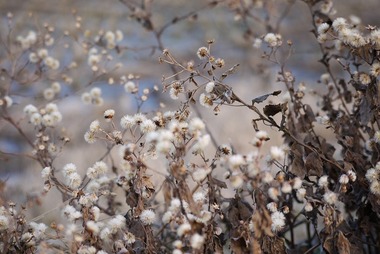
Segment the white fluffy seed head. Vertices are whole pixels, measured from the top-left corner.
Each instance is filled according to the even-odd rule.
[[[327,191],[323,196],[323,197],[326,202],[327,203],[331,205],[334,205],[335,204],[337,200],[337,196],[334,192],[330,191]]]
[[[284,228],[285,224],[285,215],[281,212],[277,211],[271,214],[272,223],[271,227],[273,232],[277,232],[282,230]]]
[[[202,236],[197,233],[193,234],[195,235],[192,235],[190,242],[192,248],[196,249],[200,249],[203,245],[205,240],[203,236]]]
[[[177,230],[177,234],[180,238],[181,237],[191,231],[191,225],[188,223],[183,223],[185,224],[181,224],[178,228]]]
[[[150,210],[145,210],[140,214],[140,218],[141,222],[145,225],[151,225],[155,220],[156,215],[155,215],[154,211],[149,209]]]
[[[347,184],[348,183],[350,179],[349,179],[348,175],[344,174],[342,174],[339,179],[339,183],[343,184]]]
[[[213,90],[215,86],[215,83],[211,81],[212,82],[208,82],[206,85],[205,90],[207,93],[211,93]]]
[[[270,153],[271,157],[273,160],[282,161],[284,159],[285,155],[285,153],[283,149],[279,147],[275,146],[272,146],[270,149]]]

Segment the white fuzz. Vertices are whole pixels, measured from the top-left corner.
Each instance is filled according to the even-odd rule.
[[[285,225],[285,217],[283,213],[278,211],[275,212],[271,214],[272,223],[271,228],[273,232],[277,232],[281,230],[282,230]]]
[[[140,215],[140,219],[144,225],[151,225],[155,220],[156,215],[155,215],[154,211],[149,209],[150,210],[144,210]]]

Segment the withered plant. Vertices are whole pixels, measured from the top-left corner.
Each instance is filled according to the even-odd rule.
[[[209,1],[162,24],[156,21],[156,2],[120,0],[118,4],[128,12],[128,21],[139,23],[141,31],[153,37],[153,46],[132,48],[121,27],[93,32],[76,10],[72,10],[73,21],[65,30],[46,23],[16,34],[13,13],[8,13],[0,36],[1,96],[1,142],[0,151],[2,176],[0,184],[0,253],[264,253],[380,253],[379,221],[380,205],[380,97],[379,87],[380,65],[380,30],[374,25],[362,25],[358,17],[338,17],[331,0],[247,1],[221,0]],[[262,93],[249,88],[246,95],[235,85],[242,63],[226,59],[213,51],[221,42],[211,39],[206,42],[200,41],[195,52],[190,51],[184,56],[164,44],[167,31],[181,23],[197,21],[198,17],[219,10],[232,15],[241,27],[241,36],[245,44],[262,52],[260,69],[276,68],[276,89]],[[324,69],[317,81],[298,82],[290,63],[298,46],[280,30],[288,14],[299,1],[310,12],[310,29],[318,46],[319,64]],[[233,138],[228,144],[221,142],[210,126],[212,120],[204,116],[210,111],[219,117],[228,108],[247,119],[250,151],[239,151],[239,146]],[[147,50],[150,57],[159,54],[154,63],[167,70],[155,76],[156,86],[145,87],[142,75],[130,72],[123,64],[123,53],[137,52],[146,55]],[[37,192],[28,193],[25,186],[23,200],[14,200],[7,188],[17,169],[15,165],[23,165],[28,171],[37,164],[44,183]],[[111,104],[113,98],[104,95],[113,89],[124,90],[125,96],[136,104],[133,112]],[[30,211],[41,204],[53,191],[56,204],[52,210],[40,211],[39,216],[32,216]],[[80,167],[63,155],[76,147],[80,148]],[[81,119],[70,119],[71,114],[62,105],[70,106],[77,99],[76,110],[83,111]],[[88,129],[78,134],[71,131],[83,121]],[[12,152],[10,142],[22,147],[22,151]],[[271,135],[273,131],[281,134],[281,140],[274,140]],[[232,117],[229,125],[236,126],[242,124]],[[83,147],[76,139],[80,136],[87,143]],[[165,101],[168,107],[163,103],[154,104],[155,100]],[[92,162],[84,167],[88,157]]]

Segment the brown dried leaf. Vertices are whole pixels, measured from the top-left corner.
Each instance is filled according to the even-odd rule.
[[[336,253],[334,251],[333,245],[334,247],[334,240],[332,236],[328,236],[325,240],[323,244],[324,251],[325,251],[330,254]]]
[[[246,221],[250,218],[251,218],[252,214],[252,209],[247,202],[243,202],[239,200],[237,204],[237,208],[238,208],[241,220]]]
[[[192,213],[196,215],[199,214],[199,211],[192,197],[192,195],[189,187],[185,181],[183,180],[178,183],[178,188],[180,196],[181,199],[186,201],[189,205],[189,207]]]
[[[305,119],[307,119],[309,123],[316,121],[315,115],[310,105],[306,104],[303,106],[305,113]]]
[[[302,179],[304,178],[306,174],[304,162],[302,158],[302,147],[296,143],[293,143],[292,147],[291,145],[291,156],[292,160],[291,165],[290,172],[294,174]]]
[[[344,254],[350,254],[351,252],[351,245],[349,241],[340,230],[338,233],[337,240],[337,244],[338,252]]]
[[[148,176],[143,176],[141,180],[144,187],[148,189],[153,190],[153,193],[155,189],[153,184]]]
[[[134,209],[134,214],[135,216],[139,216],[141,214],[143,210],[145,210],[144,206],[144,202],[142,198],[141,199],[141,195],[138,199],[138,202],[135,208]]]
[[[251,253],[260,254],[262,254],[262,252],[260,244],[256,239],[252,239],[251,249]]]
[[[259,239],[266,235],[269,236],[274,236],[274,235],[271,229],[272,220],[270,215],[268,211],[265,209],[261,209],[263,210],[257,210],[254,214],[252,218],[253,225],[255,234],[255,237]]]
[[[144,239],[145,235],[145,231],[143,226],[140,220],[132,220],[128,226],[128,231],[132,233],[136,238],[140,239]]]
[[[247,247],[244,239],[243,238],[239,238],[237,239],[231,239],[231,247],[232,253],[238,254],[242,254],[249,253],[249,249]]]
[[[328,144],[324,138],[320,138],[321,146],[321,150],[324,155],[328,158],[333,158],[333,155],[335,151],[336,150],[334,146],[329,143]]]
[[[293,161],[292,166],[290,170],[290,172],[294,174],[302,179],[304,179],[304,178],[306,174],[305,167],[304,168],[304,163],[301,157],[295,157]]]
[[[323,163],[321,159],[317,153],[313,152],[311,152],[306,158],[305,163],[305,167],[308,173],[308,175],[311,175],[322,176],[323,172]]]
[[[243,221],[247,221],[251,218],[252,214],[252,209],[248,203],[241,201],[240,197],[234,197],[236,198],[232,201],[231,201],[229,206],[227,209],[227,216],[230,222],[234,228],[238,227],[240,225],[240,221],[243,220]]]
[[[162,190],[164,198],[165,204],[168,205],[169,205],[172,199],[172,187],[169,181],[167,179],[163,182],[162,186]]]
[[[367,162],[364,157],[363,159],[363,154],[359,153],[349,150],[347,150],[344,154],[344,160],[350,162],[354,164],[352,165],[365,165],[369,162]]]
[[[204,248],[205,246],[204,253],[223,253],[223,246],[219,237],[223,236],[223,234],[218,235],[214,234],[216,228],[214,227],[217,225],[209,224],[205,229],[203,224],[203,226],[201,229],[202,231],[202,228],[205,233],[205,243]]]
[[[263,240],[262,247],[263,251],[267,253],[280,254],[286,253],[285,243],[283,239],[277,236],[271,237],[266,236]]]
[[[138,194],[137,194],[133,191],[126,191],[126,203],[131,207],[136,207],[138,202]]]
[[[227,213],[227,215],[228,221],[232,224],[233,228],[235,228],[239,226],[240,222],[239,215],[239,211],[237,207],[231,206],[230,207]]]
[[[344,168],[345,172],[349,172],[347,171],[352,170],[354,169],[354,166],[350,163],[345,161],[343,162],[344,164]]]

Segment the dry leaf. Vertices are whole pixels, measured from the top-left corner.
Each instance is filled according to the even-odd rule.
[[[165,204],[167,206],[169,205],[172,199],[172,187],[168,179],[165,179],[165,180],[162,185],[162,190],[164,198]]]
[[[313,152],[311,152],[306,158],[305,163],[305,167],[308,173],[308,175],[311,175],[322,176],[323,172],[323,163],[321,159],[317,153]]]
[[[265,236],[263,240],[262,247],[263,251],[267,253],[276,254],[285,254],[286,252],[285,243],[283,239],[277,236],[272,237],[266,236]]]
[[[351,253],[350,248],[350,243],[349,241],[340,230],[338,233],[337,240],[337,244],[338,252],[342,254],[349,254]]]
[[[231,249],[234,254],[244,254],[249,253],[249,249],[246,246],[245,240],[242,238],[238,238],[240,239],[231,239]]]
[[[200,211],[199,210],[193,199],[192,194],[189,187],[186,182],[182,180],[183,181],[179,181],[178,185],[179,195],[180,193],[180,198],[185,201],[189,204],[189,207],[192,213],[195,215],[199,214]]]
[[[259,239],[265,236],[265,235],[270,236],[274,236],[273,231],[272,233],[271,227],[272,221],[269,212],[265,209],[261,210],[257,210],[254,214],[252,218],[253,225],[256,239]]]
[[[290,156],[292,160],[290,170],[290,172],[294,174],[302,179],[305,177],[306,173],[304,162],[302,158],[302,147],[296,143],[292,143],[294,144],[291,147],[291,149]]]
[[[237,64],[235,65],[222,74],[221,79],[220,77],[221,82],[223,80],[228,76],[236,72],[236,71],[239,66],[239,64]]]
[[[252,106],[255,103],[260,103],[264,101],[271,95],[276,96],[280,94],[281,92],[282,91],[279,90],[275,91],[271,93],[267,94],[257,97],[256,98],[252,100]]]
[[[273,116],[280,112],[282,112],[282,110],[284,106],[284,104],[274,104],[276,105],[269,104],[271,105],[266,105],[263,109],[264,114],[267,116]]]
[[[335,252],[333,247],[334,245],[334,240],[332,236],[328,236],[324,241],[323,243],[323,247],[324,251],[325,251],[329,254],[334,254]]]
[[[252,239],[251,244],[251,253],[260,254],[262,254],[262,252],[260,244],[256,239]]]

